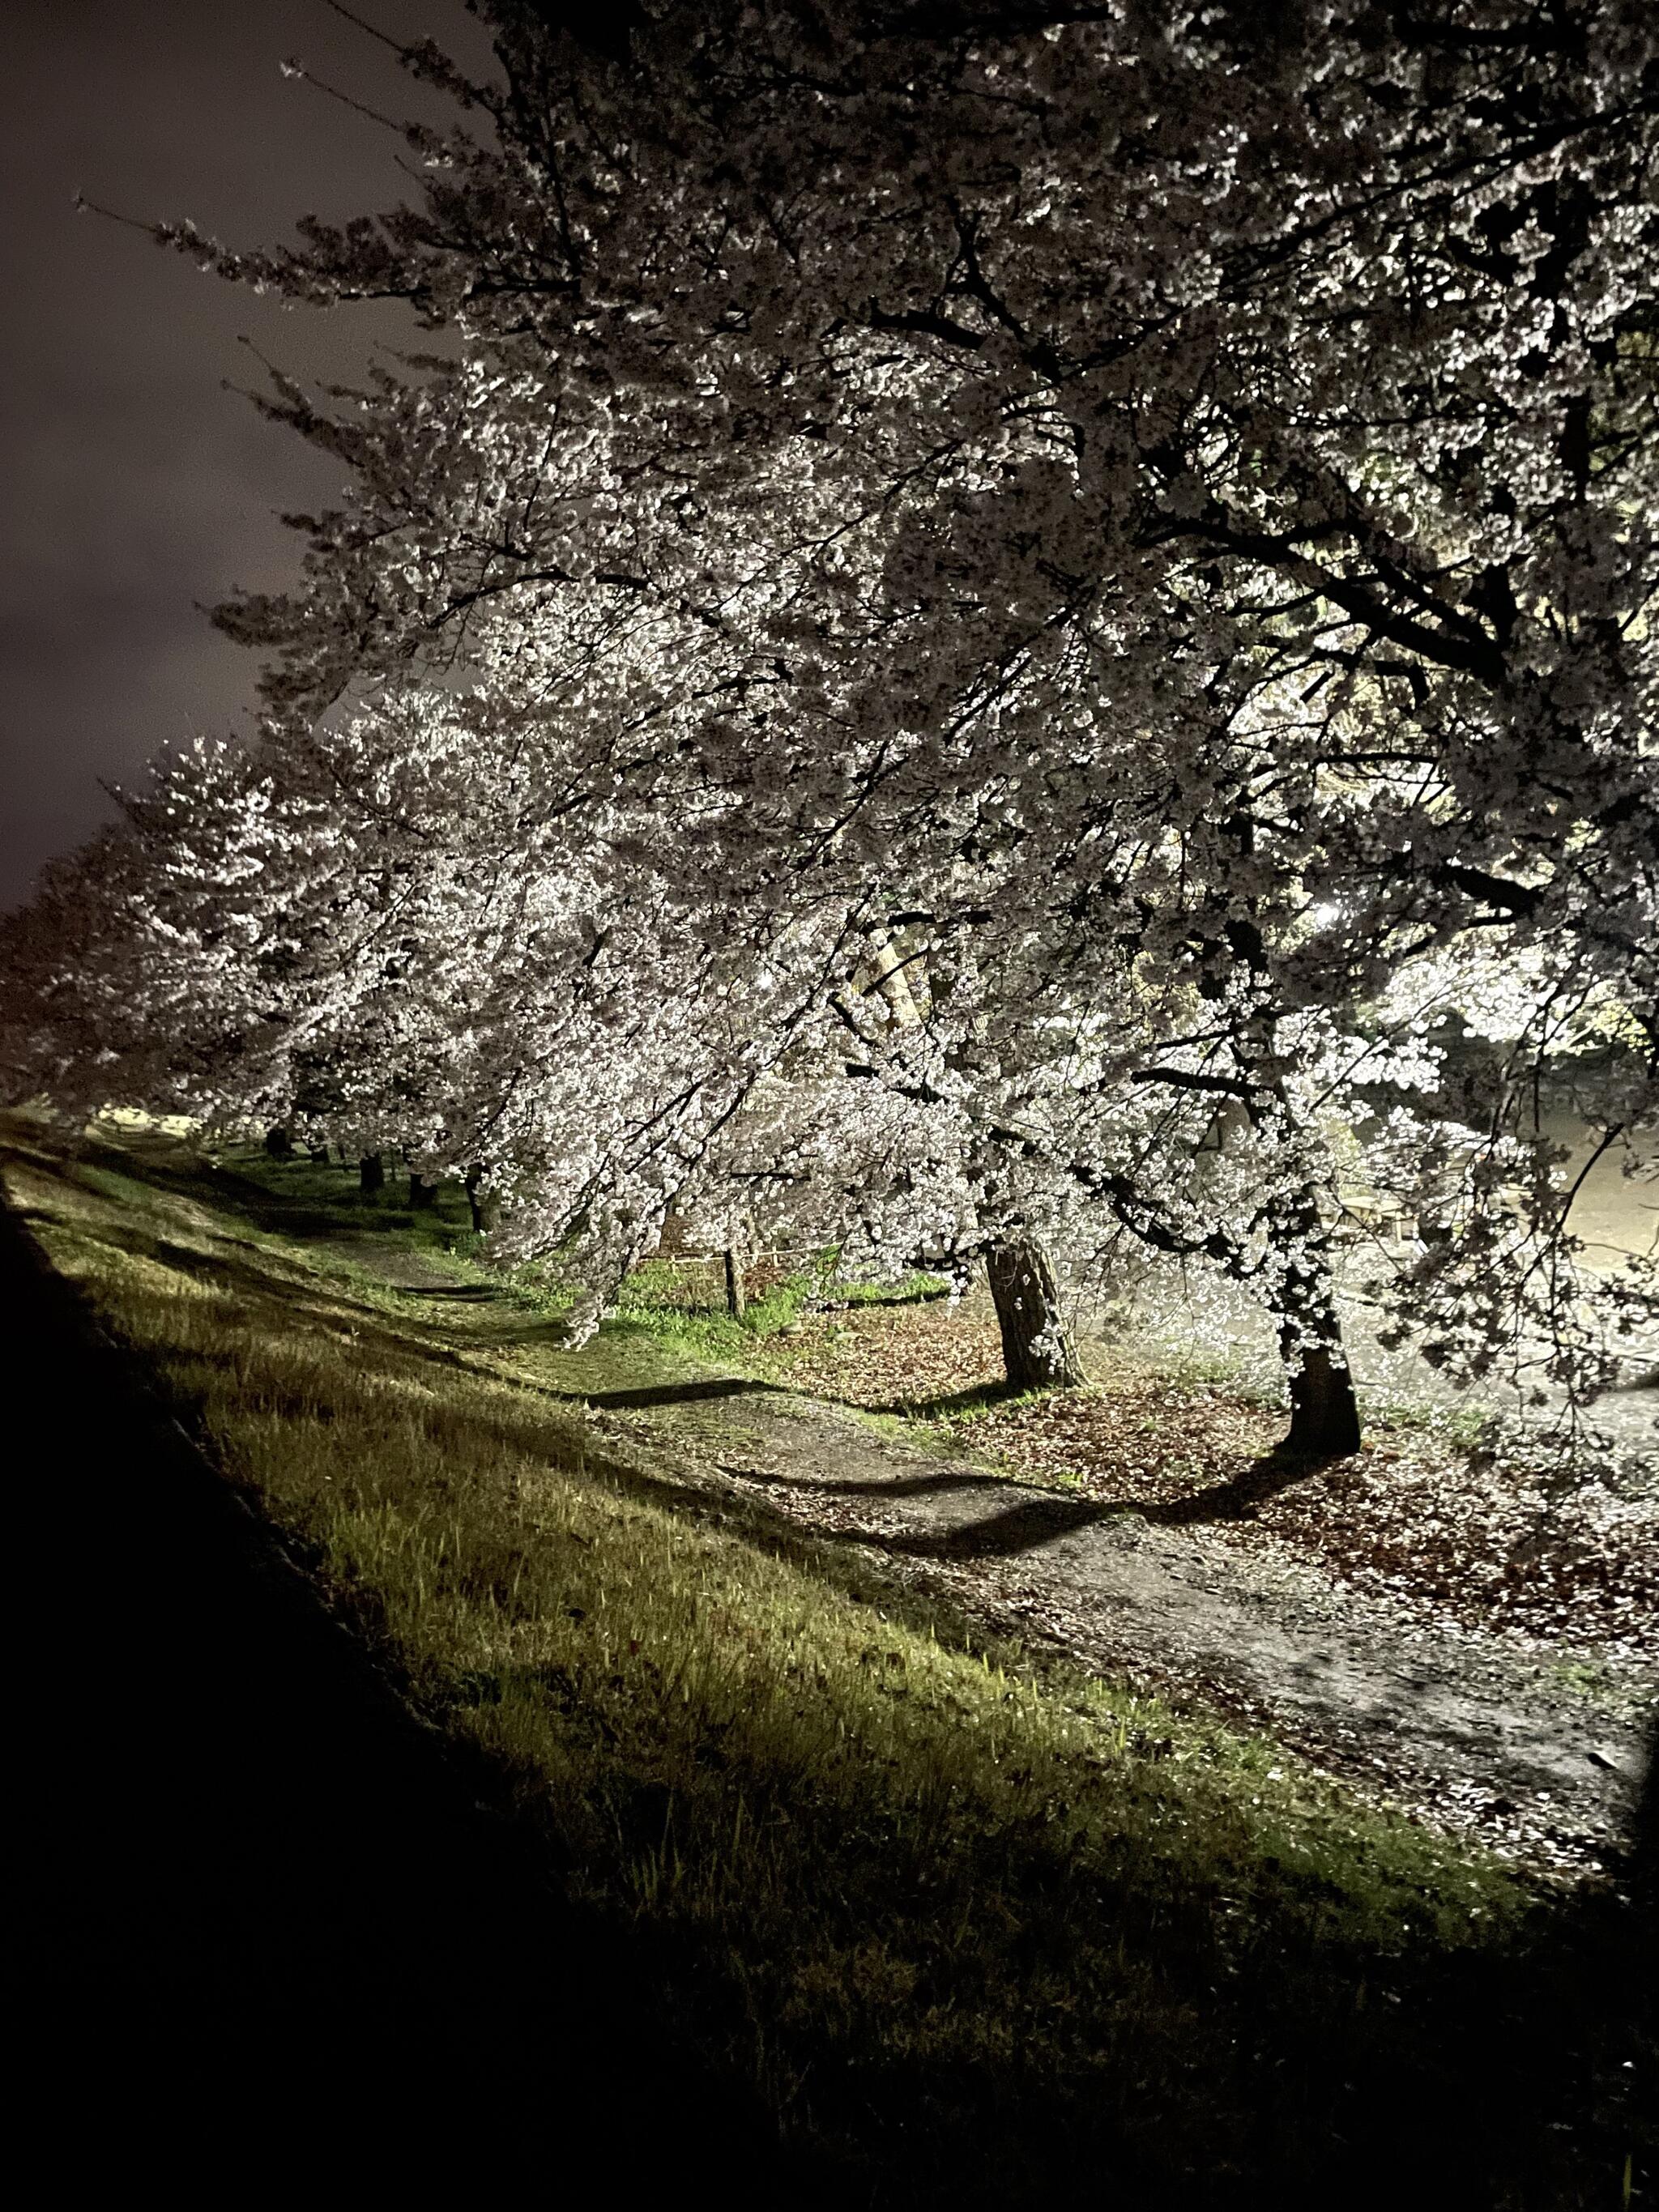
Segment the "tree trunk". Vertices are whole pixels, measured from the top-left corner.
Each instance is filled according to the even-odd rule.
[[[1309,1182],[1269,1199],[1266,1218],[1269,1235],[1285,1262],[1285,1273],[1269,1298],[1287,1371],[1292,1422],[1279,1449],[1287,1456],[1319,1462],[1346,1455],[1359,1449],[1360,1430],[1353,1383],[1343,1345],[1328,1255],[1328,1237],[1314,1186]],[[1285,1135],[1297,1135],[1296,1117],[1277,1059],[1275,1019],[1266,1011],[1250,1024],[1251,1056],[1241,1069],[1255,1096],[1245,1109],[1254,1126],[1270,1122]],[[1257,985],[1271,970],[1270,957],[1258,922],[1235,916],[1226,922],[1224,933],[1235,956]],[[1255,824],[1243,815],[1235,823],[1243,858],[1252,850]]]
[[[1638,1931],[1652,1953],[1654,1968],[1659,1972],[1659,1721],[1650,1730],[1647,1761],[1626,1867],[1626,1881],[1637,1911]]]
[[[987,1269],[1000,1332],[1007,1382],[1013,1392],[1077,1388],[1085,1381],[1072,1334],[1064,1321],[1052,1265],[1044,1247],[1035,1239],[1017,1237],[1000,1240],[987,1249]]]
[[[1300,1364],[1289,1376],[1292,1421],[1282,1449],[1291,1456],[1319,1462],[1344,1457],[1360,1449],[1361,1434],[1353,1382],[1337,1332],[1330,1341],[1316,1341],[1296,1332],[1281,1330],[1281,1350],[1289,1365],[1299,1346]]]
[[[384,1189],[386,1179],[384,1159],[380,1153],[363,1155],[359,1160],[359,1187],[361,1195],[372,1196]]]
[[[1361,1434],[1352,1376],[1346,1360],[1332,1280],[1322,1255],[1323,1232],[1316,1201],[1309,1193],[1274,1227],[1296,1254],[1273,1299],[1280,1351],[1286,1365],[1291,1409],[1291,1425],[1281,1448],[1288,1455],[1319,1462],[1345,1456],[1359,1449]]]
[[[498,1224],[500,1214],[500,1201],[495,1192],[481,1191],[482,1170],[476,1167],[469,1170],[465,1183],[473,1231],[481,1235],[490,1233]]]
[[[264,1139],[265,1151],[272,1158],[287,1158],[293,1157],[295,1148],[291,1134],[286,1126],[277,1125],[268,1129]]]
[[[436,1180],[429,1180],[416,1173],[410,1174],[408,1205],[412,1211],[431,1211],[438,1208],[439,1184]]]
[[[746,1309],[747,1298],[744,1264],[742,1252],[734,1247],[727,1247],[723,1254],[727,1311],[732,1318],[741,1321]]]

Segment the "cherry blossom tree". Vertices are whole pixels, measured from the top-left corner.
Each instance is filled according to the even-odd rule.
[[[860,1202],[873,1239],[895,1251],[1048,1242],[1101,1279],[1123,1236],[1254,1283],[1274,1313],[1291,1372],[1297,1448],[1347,1449],[1358,1437],[1331,1264],[1344,1205],[1330,1132],[1369,1127],[1378,1171],[1456,1226],[1381,1288],[1455,1369],[1542,1341],[1559,1378],[1597,1372],[1565,1188],[1535,1115],[1539,1067],[1578,1031],[1614,1025],[1621,1056],[1606,1141],[1639,1143],[1654,1125],[1653,446],[1655,23],[1620,0],[1442,0],[1418,13],[1352,0],[1286,13],[1274,36],[1245,12],[651,4],[598,52],[520,0],[495,0],[500,80],[469,86],[427,47],[407,58],[464,105],[455,135],[409,134],[425,174],[418,204],[267,254],[239,255],[185,226],[162,234],[222,273],[318,303],[403,298],[459,352],[381,372],[368,391],[310,394],[279,377],[265,404],[349,469],[343,505],[311,520],[303,587],[225,610],[226,627],[270,653],[273,744],[304,749],[323,715],[416,674],[557,718],[562,867],[591,871],[599,928],[644,884],[639,975],[664,942],[720,945],[721,961],[658,992],[744,1035],[742,1083],[696,1093],[805,1119],[819,1166],[792,1188],[840,1191],[815,1083],[853,1085],[873,1139]],[[1437,1023],[1501,1001],[1508,1044],[1455,1127],[1434,1107]],[[859,969],[897,943],[916,1018],[878,1019]]]
[[[606,884],[596,860],[621,834],[614,807],[597,809],[572,842],[560,830],[575,809],[558,740],[519,706],[425,691],[387,695],[374,714],[311,732],[304,745],[196,745],[160,766],[149,790],[126,798],[124,823],[58,870],[43,898],[16,924],[10,969],[23,1013],[11,1037],[11,1089],[86,1112],[115,1102],[191,1115],[211,1133],[239,1134],[275,1121],[288,1137],[374,1156],[394,1144],[429,1188],[442,1173],[465,1176],[477,1215],[495,1217],[503,1255],[557,1256],[589,1322],[674,1211],[731,1243],[738,1223],[773,1224],[787,1196],[788,1228],[879,1264],[880,1233],[860,1245],[870,1178],[912,1174],[896,1133],[830,1095],[846,1080],[815,1045],[798,977],[784,964],[769,979],[720,960],[709,916],[690,933],[683,905],[665,907],[634,854],[621,881]]]

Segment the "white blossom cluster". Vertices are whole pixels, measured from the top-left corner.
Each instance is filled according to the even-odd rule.
[[[1568,1082],[1599,1143],[1639,1169],[1654,1151],[1659,882],[1655,754],[1656,12],[1642,0],[1431,0],[1411,16],[1367,0],[1253,10],[921,7],[889,0],[647,0],[630,34],[592,52],[526,0],[486,0],[501,74],[468,86],[428,47],[405,59],[464,103],[454,134],[409,133],[424,183],[413,205],[248,256],[179,227],[160,234],[221,274],[319,304],[402,298],[455,349],[320,393],[278,377],[265,405],[347,472],[339,507],[307,520],[305,578],[289,596],[236,600],[219,619],[268,655],[269,725],[253,749],[200,749],[166,765],[118,829],[52,882],[13,947],[33,996],[15,1082],[89,1100],[118,1092],[234,1125],[268,1119],[479,1177],[503,1200],[503,1249],[562,1253],[599,1304],[673,1210],[720,1235],[832,1242],[870,1266],[963,1268],[999,1238],[1045,1241],[1077,1279],[1110,1288],[1126,1239],[1255,1285],[1276,1316],[1291,1374],[1343,1367],[1332,1255],[1379,1196],[1429,1233],[1379,1251],[1374,1295],[1454,1373],[1522,1356],[1577,1394],[1651,1313],[1652,1271],[1587,1275],[1546,1107]]]

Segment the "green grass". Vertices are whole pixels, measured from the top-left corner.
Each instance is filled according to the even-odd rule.
[[[1594,1705],[1617,1704],[1620,1688],[1612,1668],[1604,1661],[1562,1658],[1553,1662],[1550,1672],[1561,1685]]]
[[[1370,1808],[1271,1742],[1003,1647],[687,1468],[597,1426],[586,1401],[616,1390],[695,1385],[723,1340],[665,1327],[639,1297],[577,1352],[534,1288],[460,1307],[395,1291],[289,1231],[332,1220],[447,1259],[459,1282],[489,1280],[443,1237],[459,1224],[362,1203],[339,1170],[240,1158],[216,1176],[173,1146],[87,1160],[18,1121],[8,1182],[56,1262],[154,1369],[213,1453],[381,1652],[412,1700],[469,1750],[544,1843],[584,1909],[652,1954],[676,2031],[763,2091],[786,2133],[809,2143],[860,2201],[1032,2203],[1085,2175],[1095,2203],[1361,2203],[1384,2171],[1432,2201],[1498,2206],[1610,2204],[1632,2138],[1593,2087],[1607,2035],[1583,1929],[1562,1937],[1563,1902],[1504,1867]]]
[[[824,1278],[817,1271],[793,1273],[750,1300],[740,1320],[726,1312],[722,1297],[718,1304],[697,1295],[702,1287],[692,1270],[670,1261],[653,1261],[635,1271],[621,1288],[614,1318],[638,1331],[699,1350],[708,1358],[743,1361],[757,1342],[792,1327],[816,1296]]]
[[[715,1285],[716,1266],[708,1261],[651,1261],[633,1271],[622,1288],[614,1316],[618,1322],[701,1353],[705,1358],[742,1365],[752,1358],[757,1346],[794,1327],[808,1311],[933,1301],[946,1295],[947,1286],[938,1277],[915,1272],[896,1284],[848,1281],[838,1275],[838,1254],[832,1249],[811,1255],[798,1267],[772,1277],[748,1300],[740,1319],[726,1310],[723,1283]]]
[[[1492,1408],[1477,1402],[1441,1403],[1403,1397],[1388,1391],[1361,1389],[1358,1394],[1362,1419],[1367,1428],[1385,1427],[1397,1431],[1425,1433],[1435,1437],[1455,1452],[1473,1454],[1494,1424]]]

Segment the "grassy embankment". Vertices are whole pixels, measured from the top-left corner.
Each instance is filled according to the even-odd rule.
[[[672,1424],[651,1451],[596,1434],[586,1407],[620,1394],[695,1389],[730,1326],[668,1319],[637,1294],[593,1343],[574,1353],[530,1291],[451,1300],[392,1289],[318,1240],[372,1231],[387,1251],[420,1249],[482,1291],[457,1224],[360,1205],[340,1172],[241,1158],[219,1173],[155,1142],[76,1148],[15,1121],[7,1181],[58,1267],[81,1285],[111,1330],[143,1355],[215,1455],[379,1649],[416,1702],[495,1776],[501,1796],[541,1830],[574,1896],[654,1962],[679,2031],[763,2087],[785,2130],[815,2143],[858,2202],[879,2175],[879,2200],[1030,2202],[1082,2173],[1126,2203],[1369,2202],[1385,2179],[1438,2203],[1614,2206],[1632,2142],[1610,2100],[1624,2060],[1616,1945],[1598,1948],[1595,1915],[1567,1942],[1563,1911],[1510,1871],[1363,1806],[1276,1748],[997,1647],[671,1461]]]

